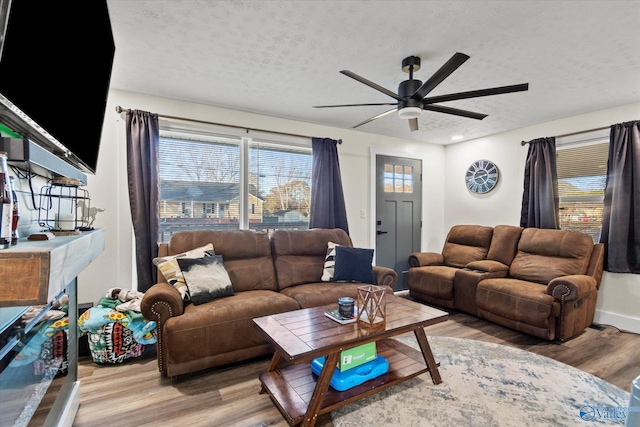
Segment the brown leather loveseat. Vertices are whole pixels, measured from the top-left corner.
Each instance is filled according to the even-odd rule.
[[[182,253],[212,243],[216,255],[222,255],[235,295],[215,299],[200,305],[184,303],[178,290],[164,281],[154,285],[146,292],[141,304],[141,310],[145,319],[157,321],[157,355],[159,371],[171,377],[273,353],[273,349],[253,323],[253,318],[310,307],[336,303],[339,297],[350,296],[356,299],[358,283],[332,282],[321,281],[329,241],[352,248],[351,238],[341,229],[314,229],[310,230],[278,230],[270,234],[245,230],[215,231],[209,230],[180,232],[173,235],[168,243],[159,245],[158,256],[163,257]],[[373,271],[376,284],[385,286],[387,292],[392,293],[397,280],[395,270],[374,266]],[[163,276],[159,271],[158,279],[163,281]]]
[[[442,253],[413,253],[409,259],[410,269],[406,276],[410,296],[429,303],[470,313],[498,324],[548,340],[566,340],[581,332],[591,324],[594,317],[597,294],[603,270],[604,244],[595,244],[589,235],[577,232],[499,225],[495,227],[472,225],[453,226],[448,234]]]

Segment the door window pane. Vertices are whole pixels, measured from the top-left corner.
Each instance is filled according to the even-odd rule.
[[[404,166],[404,192],[407,193],[412,193],[413,191],[413,168],[410,166]]]
[[[400,165],[395,165],[394,168],[394,191],[400,193],[404,192],[403,191],[403,167]]]
[[[389,164],[385,164],[384,167],[384,192],[390,193],[394,191],[393,184],[393,165]]]

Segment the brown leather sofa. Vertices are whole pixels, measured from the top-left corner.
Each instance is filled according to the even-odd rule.
[[[323,271],[328,241],[352,247],[351,238],[341,229],[315,229],[311,230],[278,230],[270,234],[245,230],[217,231],[208,230],[179,232],[173,235],[169,243],[159,245],[158,256],[174,255],[212,243],[216,255],[222,255],[235,294],[198,305],[183,302],[179,293],[174,287],[163,281],[151,287],[145,294],[140,305],[145,319],[157,321],[157,357],[159,369],[163,374],[171,377],[273,353],[273,348],[252,322],[253,318],[310,307],[336,303],[340,296],[357,297],[357,287],[363,283],[324,282],[320,279]],[[393,269],[373,266],[376,284],[386,287],[386,292],[392,293],[398,277]],[[159,281],[164,278],[159,271]]]
[[[415,253],[409,256],[410,269],[406,276],[410,296],[425,302],[470,313],[498,324],[548,340],[566,340],[580,333],[592,323],[603,269],[604,244],[595,244],[589,235],[577,232],[498,225],[494,227],[471,225],[453,226],[448,234],[442,253]]]

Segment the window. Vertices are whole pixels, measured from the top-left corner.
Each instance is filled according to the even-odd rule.
[[[310,205],[311,166],[312,161],[310,148],[304,150],[292,147],[285,147],[267,143],[257,142],[251,142],[249,146],[249,193],[257,197],[257,210],[262,211],[261,218],[249,218],[249,224],[252,229],[261,227],[260,223],[278,224],[277,228],[308,228]],[[251,193],[255,187],[255,194]]]
[[[269,231],[280,228],[308,228],[310,200],[311,170],[311,141],[281,142],[264,141],[242,136],[232,137],[218,135],[210,131],[165,127],[161,128],[159,145],[160,227],[159,242],[166,242],[175,231],[197,229],[249,229]]]
[[[413,168],[410,166],[395,165],[389,164],[385,164],[384,169],[384,192],[409,193],[413,193]]]
[[[215,214],[215,204],[213,203],[203,203],[203,208],[202,213],[203,211],[203,217],[209,217]]]
[[[597,138],[587,141],[583,140],[566,144],[559,143],[557,147],[557,159],[558,185],[560,200],[560,228],[564,230],[580,231],[591,235],[595,243],[599,242],[602,222],[604,192],[606,181],[608,150],[608,139]]]

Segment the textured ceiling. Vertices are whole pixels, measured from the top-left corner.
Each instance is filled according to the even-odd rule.
[[[556,119],[640,101],[640,24],[640,1],[270,1],[108,0],[116,46],[112,88],[343,128],[349,128],[392,107],[387,106],[316,109],[312,105],[395,102],[392,98],[339,73],[346,68],[396,93],[399,83],[409,77],[401,71],[402,59],[413,54],[422,58],[422,67],[413,77],[425,81],[457,51],[472,57],[438,86],[429,96],[529,82],[529,91],[445,103],[441,105],[489,114],[483,121],[426,111],[419,119],[420,131],[410,132],[407,122],[393,113],[360,127],[360,131],[440,144],[450,144],[452,135],[461,134],[467,140]]]

